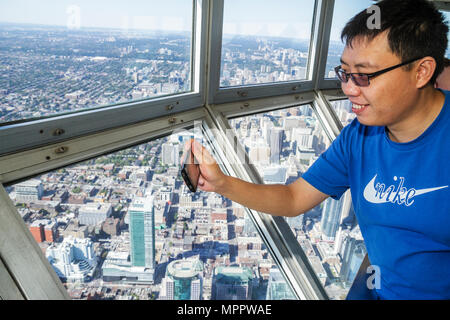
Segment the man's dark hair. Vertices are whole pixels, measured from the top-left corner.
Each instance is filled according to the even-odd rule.
[[[430,81],[431,85],[435,83],[437,77],[442,71],[444,67],[444,57],[447,47],[447,34],[449,29],[443,15],[430,1],[424,0],[383,0],[375,3],[380,9],[380,28],[369,29],[367,22],[374,12],[363,10],[351,19],[346,25],[342,31],[341,36],[342,41],[348,46],[352,47],[352,43],[355,38],[363,37],[370,41],[374,39],[379,34],[387,30],[388,34],[388,43],[391,51],[403,61],[430,56],[434,58],[436,62],[436,69]],[[407,68],[412,66],[408,64]]]

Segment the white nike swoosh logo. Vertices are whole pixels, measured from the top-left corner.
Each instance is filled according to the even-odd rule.
[[[375,184],[375,181],[377,176],[376,174],[373,178],[366,186],[363,193],[364,198],[369,202],[377,204],[382,203],[387,203],[392,201],[388,200],[387,197],[388,193],[382,195],[378,194]],[[409,190],[413,190],[412,197],[425,194],[431,192],[446,188],[448,188],[448,184],[447,186],[436,187],[432,188],[420,189],[414,189],[407,190],[405,187],[402,193],[401,191],[401,196],[406,196]],[[392,194],[397,193],[397,188],[392,192]]]

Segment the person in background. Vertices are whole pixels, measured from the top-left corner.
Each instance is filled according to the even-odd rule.
[[[450,90],[450,59],[445,58],[444,61],[444,69],[438,77],[435,84],[435,87],[444,90]]]

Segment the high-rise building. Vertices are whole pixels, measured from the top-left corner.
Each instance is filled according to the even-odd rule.
[[[298,148],[303,150],[306,149],[310,149],[314,148],[314,143],[317,138],[313,133],[313,129],[308,127],[304,128],[305,127],[296,127],[292,129],[292,135],[291,140],[296,141],[297,145]]]
[[[109,203],[97,203],[93,202],[80,207],[78,217],[79,223],[83,225],[89,225],[94,226],[105,221],[109,217],[111,216],[112,212],[112,205]]]
[[[202,296],[202,288],[203,282],[202,284],[202,279],[198,278],[200,279],[196,279],[191,282],[191,299],[189,300],[201,300]]]
[[[102,225],[102,231],[111,236],[115,236],[120,234],[120,220],[117,218],[109,217],[111,218],[107,218]]]
[[[166,276],[163,280],[159,299],[164,300],[201,300],[202,295],[203,273],[203,263],[198,259],[186,259],[184,260],[177,260],[170,262],[167,268]]]
[[[269,164],[270,158],[270,149],[268,145],[264,142],[262,138],[258,140],[249,144],[248,146],[248,150],[249,158],[251,163],[261,165],[265,165]]]
[[[41,222],[41,220],[35,220],[29,227],[29,229],[34,238],[36,242],[40,243],[45,241],[44,225]]]
[[[153,197],[151,196],[144,197],[136,197],[131,204],[128,211],[129,218],[131,262],[132,266],[139,267],[144,267],[154,269],[155,267],[155,231],[154,218]]]
[[[266,300],[294,300],[296,299],[290,288],[286,282],[278,268],[271,268],[269,274],[269,278],[266,295]]]
[[[59,277],[67,280],[68,281],[78,281],[82,282],[91,280],[97,263],[94,253],[92,240],[88,239],[79,239],[71,237],[66,237],[62,243],[55,243],[48,247],[46,251],[46,256],[55,271]]]
[[[270,159],[271,163],[275,163],[278,164],[280,160],[280,154],[282,149],[283,137],[283,129],[278,127],[275,127],[270,130],[270,146],[271,154]]]
[[[44,225],[44,229],[45,241],[50,242],[54,242],[58,237],[57,222],[55,221],[50,220]]]
[[[340,277],[341,281],[345,286],[350,287],[359,269],[362,262],[367,251],[365,246],[364,241],[356,239],[352,237],[347,237],[344,242],[343,254],[342,259],[342,264],[340,273]]]
[[[165,165],[176,165],[178,164],[179,156],[179,144],[165,143],[163,144],[162,145],[162,163]]]
[[[35,240],[39,243],[46,241],[48,242],[52,242],[58,238],[57,224],[55,221],[49,220],[41,219],[39,220],[35,220],[29,227],[29,229]]]
[[[174,300],[174,280],[168,277],[164,277],[161,282],[161,288],[159,294],[158,300]]]
[[[214,273],[212,287],[212,298],[216,300],[247,300],[252,299],[252,285],[253,273],[251,269],[247,267],[216,267]]]
[[[262,136],[263,139],[266,145],[270,145],[270,131],[274,126],[274,125],[270,118],[266,117],[262,117],[260,121],[260,125]]]
[[[172,187],[165,186],[160,188],[159,187],[157,200],[161,201],[168,202],[172,201]]]
[[[329,197],[325,202],[322,212],[321,223],[322,236],[324,240],[334,240],[340,223],[340,219],[342,203],[342,199],[340,200],[335,200]]]
[[[15,184],[16,200],[17,203],[26,203],[35,201],[40,200],[43,194],[43,187],[41,181],[33,179],[31,180],[22,182],[16,185]]]

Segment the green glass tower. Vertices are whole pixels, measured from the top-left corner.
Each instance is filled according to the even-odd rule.
[[[150,196],[146,197],[138,197],[134,199],[130,206],[128,211],[130,224],[130,236],[131,258],[131,264],[135,267],[142,267],[154,269],[155,267],[155,235],[154,220],[153,197]]]
[[[230,267],[220,266],[215,268],[212,286],[212,298],[215,300],[248,300],[252,299],[252,280],[254,276],[252,270],[247,267],[240,267],[234,266]]]
[[[172,300],[200,300],[202,296],[203,274],[203,263],[197,259],[189,259],[185,260],[177,260],[170,263],[167,268],[167,280],[166,282],[171,289],[167,290],[169,293],[167,299]]]

